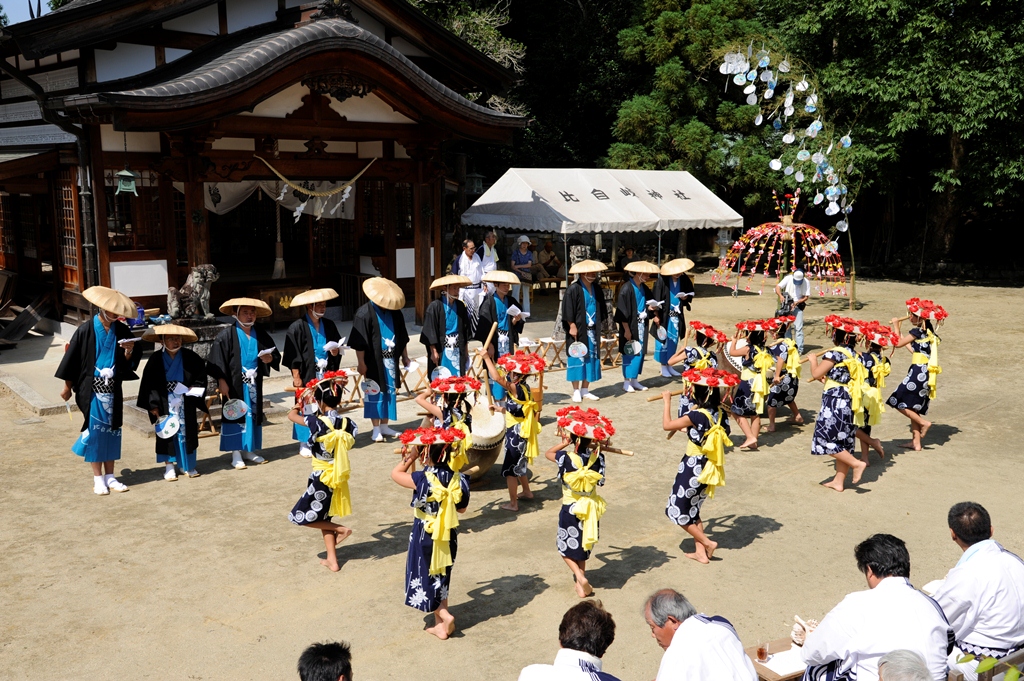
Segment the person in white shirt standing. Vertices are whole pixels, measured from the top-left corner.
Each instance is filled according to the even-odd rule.
[[[482,287],[483,265],[480,257],[476,253],[476,246],[474,241],[468,239],[463,242],[463,251],[458,260],[458,272],[471,280],[471,284],[461,289],[459,297],[466,306],[470,322],[470,338],[475,332],[478,316],[478,311],[483,291]]]
[[[497,236],[494,230],[489,230],[485,235],[479,256],[482,264],[482,274],[485,275],[490,272],[498,269],[497,265],[499,258],[496,246]],[[494,292],[495,288],[493,283],[484,282],[484,288],[481,292],[485,295]]]
[[[559,627],[559,649],[553,665],[536,664],[525,667],[519,677],[519,681],[619,681],[616,677],[602,671],[602,657],[614,639],[615,625],[611,615],[603,607],[599,600],[586,600],[571,608],[565,613]]]
[[[804,347],[804,309],[809,298],[810,286],[802,269],[797,268],[793,273],[786,276],[776,285],[775,290],[780,302],[780,315],[793,315],[795,320],[786,334],[787,338],[792,334],[799,353],[803,355]],[[788,309],[787,298],[793,309]]]
[[[656,681],[758,681],[751,659],[746,655],[739,637],[732,625],[724,617],[700,615],[686,597],[672,589],[662,589],[651,595],[645,604],[644,615],[654,638],[665,651],[661,661]]]
[[[803,678],[807,681],[879,681],[878,663],[883,656],[896,649],[907,649],[922,656],[934,681],[943,681],[946,677],[946,658],[952,648],[952,632],[939,605],[910,584],[910,558],[904,541],[890,534],[876,534],[857,545],[854,552],[858,568],[865,576],[869,590],[850,593],[806,637],[801,656],[808,667]]]
[[[968,681],[977,680],[977,660],[959,664],[955,661],[966,654],[1002,658],[1024,647],[1024,561],[993,540],[990,515],[979,503],[961,502],[954,505],[948,513],[948,523],[952,539],[964,553],[935,593],[934,598],[942,608],[956,636],[956,646],[947,661],[951,669],[963,672]]]

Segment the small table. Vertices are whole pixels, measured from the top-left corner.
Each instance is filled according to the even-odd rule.
[[[780,675],[769,669],[757,660],[757,645],[746,648],[745,651],[752,661],[756,672],[760,681],[790,681],[802,678],[804,671],[803,669],[786,675]],[[769,642],[769,655],[785,651],[790,649],[792,645],[792,641],[789,637],[776,640]]]

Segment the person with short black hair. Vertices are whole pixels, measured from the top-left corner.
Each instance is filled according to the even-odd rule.
[[[951,538],[964,553],[933,595],[945,614],[956,636],[956,646],[948,658],[949,668],[963,673],[968,681],[977,679],[977,661],[958,664],[957,660],[965,654],[1002,658],[1020,649],[1024,640],[1024,560],[1008,551],[993,539],[990,517],[985,508],[975,502],[961,502],[952,506],[947,516]]]
[[[585,600],[566,611],[559,626],[559,642],[560,648],[552,665],[536,664],[525,667],[519,677],[519,681],[618,681],[615,677],[602,671],[602,658],[614,640],[615,624],[610,613],[605,610],[600,600]]]
[[[297,667],[300,681],[351,681],[352,677],[351,660],[351,653],[349,645],[343,642],[326,642],[311,644],[300,656]]]
[[[907,650],[895,650],[881,657],[878,664],[880,681],[933,681],[924,660],[917,653]]]
[[[655,681],[756,681],[757,676],[751,660],[746,654],[740,639],[732,624],[723,617],[700,614],[685,596],[672,589],[662,589],[651,595],[644,604],[643,613],[654,638],[665,651]]]
[[[865,576],[869,589],[848,594],[807,636],[802,649],[803,660],[808,666],[803,679],[807,681],[856,679],[860,681],[875,681],[879,678],[878,665],[881,657],[895,649],[906,649],[922,655],[933,681],[940,681],[946,677],[946,657],[952,646],[950,628],[936,602],[910,585],[910,557],[904,542],[891,534],[875,534],[856,546],[854,553],[858,568]]]

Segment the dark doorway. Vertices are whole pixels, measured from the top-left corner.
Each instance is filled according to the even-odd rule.
[[[275,209],[280,211],[281,236],[288,279],[308,279],[310,272],[309,224],[304,215],[296,224],[293,214],[257,190],[237,208],[224,215],[209,214],[211,262],[219,269],[220,283],[268,282],[274,269],[277,222],[275,218]]]

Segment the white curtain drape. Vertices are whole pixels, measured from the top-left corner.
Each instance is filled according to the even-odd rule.
[[[354,199],[351,194],[351,187],[330,197],[311,197],[293,190],[281,181],[246,181],[233,182],[204,183],[204,203],[207,210],[218,215],[223,215],[235,209],[251,196],[255,191],[259,190],[282,206],[292,211],[296,222],[303,213],[313,216],[317,218],[354,220]],[[341,186],[342,182],[319,181],[303,183],[303,186],[313,191],[326,192]],[[176,182],[174,188],[184,193],[184,183]]]

